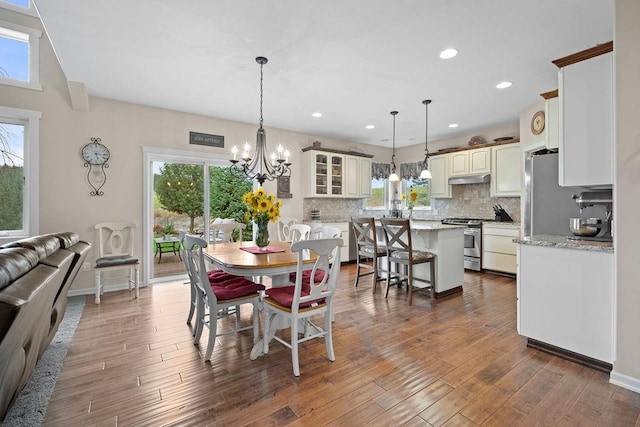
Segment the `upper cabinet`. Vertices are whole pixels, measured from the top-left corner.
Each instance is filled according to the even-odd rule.
[[[452,198],[452,186],[448,184],[449,174],[449,166],[450,154],[444,154],[442,155],[432,156],[428,158],[429,165],[429,169],[432,175],[432,177],[429,183],[429,194],[431,198]]]
[[[371,161],[370,156],[364,156],[350,155],[335,151],[330,151],[307,149],[303,151],[303,197],[360,198],[370,197],[371,193],[370,187],[371,183]]]
[[[450,176],[459,176],[481,174],[490,172],[490,149],[489,147],[475,149],[455,152],[449,154],[449,168]]]
[[[491,170],[490,193],[490,197],[512,197],[521,195],[522,159],[522,155],[519,143],[491,147]]]
[[[351,198],[367,198],[371,196],[371,159],[369,158],[360,157],[349,155],[345,155],[345,162],[346,169],[345,178],[345,196]]]
[[[564,186],[609,186],[613,184],[613,48],[612,41],[578,53],[571,56],[553,61],[559,68],[559,185]]]

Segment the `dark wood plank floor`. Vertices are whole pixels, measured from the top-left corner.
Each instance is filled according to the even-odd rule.
[[[193,345],[190,327],[185,323],[190,289],[180,281],[142,289],[139,300],[132,299],[127,291],[106,294],[98,307],[89,298],[46,413],[45,426],[86,426],[319,425],[500,426],[545,425],[640,426],[640,395],[608,383],[608,375],[526,347],[525,340],[516,333],[515,280],[489,274],[465,273],[464,293],[437,300],[416,293],[413,307],[407,307],[405,290],[392,289],[387,300],[381,291],[372,295],[370,277],[353,288],[354,265],[343,266],[335,308],[334,339],[336,362],[327,361],[324,341],[314,340],[303,344],[300,353],[301,377],[293,377],[289,350],[274,342],[268,355],[252,362],[248,357],[252,344],[250,332],[218,338],[212,364],[202,360],[207,338],[206,329],[199,347]],[[251,313],[243,311],[245,321]]]

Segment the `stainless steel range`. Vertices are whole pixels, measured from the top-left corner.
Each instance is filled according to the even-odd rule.
[[[482,238],[481,228],[483,222],[492,222],[496,220],[492,219],[459,218],[447,218],[440,221],[444,224],[457,225],[463,225],[467,227],[464,230],[464,268],[481,272]]]

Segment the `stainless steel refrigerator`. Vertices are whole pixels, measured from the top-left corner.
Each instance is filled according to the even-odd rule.
[[[544,234],[567,236],[572,235],[569,226],[569,218],[582,216],[578,207],[572,197],[573,193],[578,193],[584,190],[578,187],[560,187],[558,183],[558,152],[542,154],[529,153],[525,159],[524,195],[523,229],[523,237]]]

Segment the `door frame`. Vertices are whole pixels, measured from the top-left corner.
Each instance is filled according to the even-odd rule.
[[[156,283],[183,279],[187,274],[176,276],[168,276],[157,278],[151,278],[152,264],[154,260],[150,245],[143,242],[151,242],[153,237],[152,229],[153,225],[153,162],[185,163],[202,165],[204,170],[204,207],[203,218],[209,218],[210,214],[209,202],[210,192],[209,167],[214,166],[230,166],[229,157],[223,153],[218,154],[184,150],[170,149],[146,146],[142,146],[143,158],[143,206],[142,229],[142,284],[149,285]],[[209,221],[204,220],[205,236],[209,234]]]

